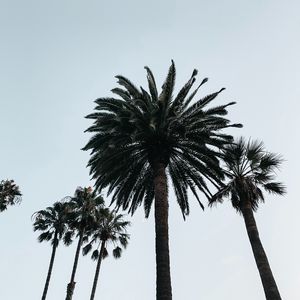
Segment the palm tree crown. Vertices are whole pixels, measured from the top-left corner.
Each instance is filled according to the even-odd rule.
[[[112,254],[116,258],[120,258],[122,251],[121,246],[126,249],[128,242],[129,238],[129,234],[127,234],[126,229],[131,223],[128,221],[124,221],[122,214],[117,214],[113,212],[106,208],[107,209],[98,209],[96,213],[96,222],[89,232],[87,233],[90,237],[90,240],[87,245],[83,249],[83,254],[85,255],[91,251],[93,244],[97,245],[96,249],[92,253],[92,259],[96,260],[99,256],[99,248],[102,242],[106,243],[105,244],[104,252],[101,258],[105,258],[108,254],[107,247],[106,249],[108,243],[112,243],[114,247]]]
[[[225,164],[225,174],[229,180],[211,199],[211,204],[217,201],[221,202],[224,198],[229,197],[234,208],[239,212],[241,212],[245,201],[249,201],[251,205],[252,210],[256,211],[260,202],[264,202],[263,190],[269,193],[281,195],[285,194],[285,187],[282,183],[274,181],[275,177],[275,172],[280,166],[282,162],[282,158],[278,155],[266,151],[262,142],[253,141],[249,140],[247,143],[242,137],[235,143],[228,145],[223,153],[224,154],[222,158]]]
[[[69,204],[72,209],[71,215],[69,219],[69,224],[71,228],[75,229],[79,232],[83,230],[85,231],[88,230],[89,226],[93,225],[95,221],[97,208],[104,207],[104,202],[103,197],[90,187],[81,188],[83,187],[78,187],[75,192],[74,196],[70,198]]]
[[[0,212],[6,210],[8,205],[14,205],[21,202],[21,197],[22,195],[20,191],[18,186],[14,183],[14,180],[1,180],[0,185]]]
[[[184,216],[189,213],[187,192],[188,188],[193,192],[202,207],[196,191],[197,188],[209,198],[211,194],[205,182],[205,178],[214,183],[219,181],[223,176],[221,168],[220,170],[217,150],[232,141],[232,136],[222,133],[221,130],[228,127],[241,127],[241,124],[230,124],[229,120],[224,117],[227,113],[227,107],[236,103],[234,102],[209,108],[208,106],[225,88],[206,96],[192,104],[198,90],[208,80],[205,77],[195,90],[189,93],[196,79],[197,70],[194,70],[191,77],[174,98],[173,96],[175,81],[175,66],[173,60],[162,88],[162,92],[158,93],[154,77],[150,69],[146,67],[149,92],[142,88],[138,88],[123,76],[116,76],[118,83],[124,88],[115,88],[111,91],[119,97],[115,98],[100,98],[96,100],[95,112],[86,117],[95,120],[93,125],[87,131],[94,134],[83,150],[92,150],[92,156],[89,162],[93,176],[96,181],[96,187],[100,190],[109,185],[108,193],[113,193],[112,202],[116,202],[116,206],[126,209],[133,213],[144,200],[145,216],[149,215],[154,196],[154,189],[153,182],[155,165],[160,164],[168,168],[168,172],[172,180],[178,203]]]
[[[56,244],[57,247],[59,240],[64,239],[64,243],[68,246],[71,242],[71,232],[68,227],[69,217],[71,212],[71,208],[68,202],[60,202],[55,202],[52,207],[48,207],[44,210],[37,211],[33,216],[34,220],[33,227],[34,231],[44,231],[39,235],[38,240],[40,242],[47,241],[51,241],[52,245]]]

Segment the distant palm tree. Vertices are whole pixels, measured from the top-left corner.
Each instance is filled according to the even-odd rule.
[[[274,278],[265,252],[260,239],[253,212],[257,210],[260,202],[264,202],[263,190],[272,194],[282,195],[286,192],[283,184],[275,181],[275,170],[280,167],[282,160],[278,155],[267,152],[264,148],[263,143],[253,142],[249,140],[248,144],[242,137],[234,144],[227,147],[223,159],[225,163],[225,173],[230,181],[220,189],[211,199],[210,203],[222,202],[225,197],[229,197],[233,206],[243,216],[245,223],[248,235],[256,262],[260,275],[267,300],[277,300],[281,299],[276,283]]]
[[[42,296],[42,300],[46,299],[48,289],[57,248],[61,239],[64,239],[64,243],[68,246],[71,242],[72,233],[68,228],[68,216],[70,212],[70,205],[66,202],[55,202],[52,207],[48,207],[44,210],[37,211],[33,216],[34,220],[33,227],[34,231],[42,231],[38,238],[39,242],[47,241],[51,241],[52,247],[52,253],[49,266],[47,277]]]
[[[116,214],[108,209],[98,209],[96,213],[96,221],[95,226],[92,227],[91,232],[91,237],[89,242],[83,249],[83,254],[85,255],[91,251],[93,244],[97,244],[97,248],[93,251],[92,255],[92,259],[97,260],[97,264],[96,268],[90,300],[94,300],[99,274],[100,268],[102,260],[108,255],[107,247],[109,243],[112,243],[115,247],[112,252],[115,258],[120,258],[122,251],[121,247],[126,248],[130,236],[126,233],[126,229],[131,223],[123,220],[123,214]]]
[[[7,206],[17,204],[21,202],[21,197],[22,195],[20,191],[18,186],[14,183],[14,180],[1,180],[0,185],[0,212],[1,212],[7,209]]]
[[[113,193],[112,201],[119,208],[128,209],[132,214],[143,202],[146,216],[148,218],[154,198],[154,207],[156,238],[157,292],[157,300],[172,300],[169,254],[168,214],[168,185],[167,174],[170,175],[178,203],[184,217],[189,213],[187,190],[191,190],[202,207],[203,206],[197,194],[197,188],[209,198],[211,194],[206,184],[205,179],[215,184],[224,176],[219,164],[218,158],[219,154],[218,149],[232,141],[232,136],[223,133],[222,129],[230,127],[241,127],[241,124],[230,124],[229,120],[223,117],[227,112],[227,107],[236,103],[234,102],[210,108],[208,106],[224,89],[220,90],[192,103],[199,88],[206,82],[207,78],[189,95],[191,89],[196,80],[197,70],[194,70],[190,78],[177,95],[173,96],[175,81],[175,66],[173,60],[162,88],[162,93],[158,93],[154,77],[150,69],[146,67],[149,90],[149,94],[145,89],[136,87],[126,78],[122,76],[116,76],[118,83],[124,88],[115,88],[111,91],[119,98],[100,98],[95,101],[97,105],[94,112],[86,117],[94,120],[94,124],[86,131],[94,134],[83,150],[92,150],[89,164],[91,173],[96,181],[95,186],[100,190],[108,185],[108,194]]]
[[[69,203],[72,208],[72,216],[70,217],[69,226],[73,229],[77,231],[78,238],[78,242],[73,265],[70,281],[67,288],[66,300],[70,300],[72,299],[75,286],[75,276],[77,268],[80,251],[85,236],[85,232],[94,224],[95,220],[95,214],[98,207],[103,207],[104,201],[101,195],[96,193],[96,191],[93,191],[91,187],[85,188],[79,188],[76,189],[74,197],[71,198]]]

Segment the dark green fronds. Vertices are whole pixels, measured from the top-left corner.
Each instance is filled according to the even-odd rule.
[[[38,240],[40,242],[46,241],[50,241],[52,239],[53,233],[48,231],[47,232],[43,232],[43,233],[39,235]]]
[[[126,249],[128,244],[129,236],[128,234],[120,234],[119,241],[121,245],[122,245],[124,249]],[[126,226],[130,225],[127,221],[127,225]]]
[[[99,256],[99,252],[97,248],[96,251],[95,249],[92,253],[92,257],[91,255],[92,260],[97,260]]]
[[[265,153],[265,154],[260,161],[260,163],[259,167],[262,171],[266,172],[271,171],[278,169],[281,164],[282,164],[283,160],[280,155],[275,154],[271,153]]]
[[[118,259],[119,258],[121,257],[122,250],[123,249],[117,246],[114,250],[113,248],[113,254],[114,258]]]
[[[176,72],[175,67],[173,59],[171,65],[172,66],[170,66],[167,77],[163,85],[162,86],[162,91],[158,99],[161,102],[166,106],[171,103],[173,90],[174,89]]]
[[[88,244],[84,247],[83,246],[82,251],[83,255],[87,255],[90,251],[92,248],[92,244],[90,243]]]
[[[21,197],[22,195],[20,191],[18,186],[14,183],[14,180],[1,180],[0,183],[0,212],[1,212],[7,209],[7,206],[12,205],[19,204],[21,201]]]
[[[268,192],[274,194],[280,195],[284,195],[286,192],[286,186],[279,182],[268,182],[270,183],[263,184],[264,189]]]
[[[74,231],[70,230],[66,232],[63,237],[63,241],[66,246],[69,246],[72,242],[73,240],[72,239],[74,235]]]
[[[171,105],[170,110],[175,112],[173,113],[175,113],[181,108],[183,103],[186,99],[186,97],[196,80],[195,76],[199,73],[198,72],[195,68],[194,70],[191,77],[188,81],[182,88],[179,92],[174,100]]]
[[[74,196],[70,198],[69,204],[72,209],[68,224],[70,228],[78,232],[82,230],[87,231],[94,225],[96,218],[96,213],[97,209],[103,209],[104,205],[104,201],[103,197],[90,187],[84,188],[78,187],[75,192]],[[86,236],[83,237],[86,238]]]
[[[130,226],[130,222],[124,220],[122,214],[117,214],[113,212],[106,208],[98,208],[95,213],[96,221],[91,229],[87,233],[90,237],[90,241],[83,249],[83,254],[85,255],[91,251],[94,244],[96,244],[97,248],[92,254],[92,259],[97,259],[99,255],[99,251],[98,250],[101,244],[105,245],[102,259],[108,256],[107,247],[110,243],[114,245],[113,255],[115,258],[119,258],[122,251],[121,247],[126,248],[128,244],[129,236],[126,231],[128,226]]]
[[[208,78],[204,78],[200,84],[198,86],[190,95],[191,96],[188,96],[183,106],[183,109],[186,109],[194,98],[201,86],[207,82],[208,80]]]
[[[147,77],[149,90],[153,100],[155,103],[158,99],[158,94],[156,85],[154,76],[153,75],[151,70],[146,65],[145,68],[147,72]]]
[[[62,239],[67,246],[71,244],[74,233],[68,226],[70,219],[72,209],[69,203],[63,200],[62,201],[56,202],[52,206],[48,207],[44,210],[41,210],[34,213],[32,217],[34,221],[33,226],[33,231],[43,231],[38,238],[39,242],[47,241],[51,241],[52,245],[54,244],[58,245],[58,242]]]
[[[223,150],[223,156],[222,158],[225,164],[225,172],[229,181],[214,195],[210,198],[210,204],[218,202],[222,202],[224,198],[230,198],[233,206],[240,213],[246,203],[250,203],[253,211],[256,211],[260,202],[264,202],[263,188],[266,192],[278,195],[283,195],[286,191],[285,186],[281,183],[274,181],[276,168],[278,170],[282,162],[281,156],[266,151],[262,142],[248,140],[250,141],[246,142],[242,137],[235,142],[229,145]]]
[[[128,92],[133,99],[139,98],[141,94],[138,88],[128,79],[123,76],[119,75],[116,75],[118,76],[114,76],[118,79],[118,83],[124,87]]]
[[[127,91],[123,89],[119,88],[115,88],[111,90],[113,93],[119,96],[124,100],[126,101],[130,101],[131,97],[130,93]]]
[[[236,102],[211,106],[212,102],[225,88],[196,100],[196,95],[200,87],[207,82],[207,78],[203,79],[195,90],[191,91],[196,81],[197,71],[195,69],[176,96],[174,93],[176,70],[173,60],[159,95],[154,77],[150,69],[146,67],[149,92],[142,88],[139,89],[123,76],[117,76],[118,82],[123,88],[116,88],[111,91],[121,98],[100,98],[96,100],[95,112],[87,116],[95,121],[87,131],[94,135],[83,149],[92,151],[88,165],[97,190],[108,188],[108,193],[112,195],[112,203],[116,205],[117,209],[121,208],[133,214],[139,206],[144,205],[145,215],[149,215],[154,198],[153,175],[153,167],[156,162],[163,163],[171,177],[178,203],[184,216],[189,214],[188,191],[192,192],[202,208],[203,206],[199,191],[207,198],[211,196],[207,182],[216,187],[220,187],[225,174],[219,164],[220,150],[232,142],[233,137],[223,131],[229,127],[241,127],[241,124],[233,124],[226,117],[228,108]]]

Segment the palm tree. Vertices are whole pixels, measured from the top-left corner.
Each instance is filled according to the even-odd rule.
[[[42,231],[38,238],[39,242],[47,241],[51,241],[52,247],[52,252],[48,272],[42,296],[42,300],[46,299],[48,289],[52,271],[56,252],[60,240],[63,239],[65,244],[68,245],[71,243],[71,239],[72,233],[68,228],[68,216],[70,212],[70,207],[68,203],[63,201],[61,202],[55,202],[52,207],[48,207],[44,210],[37,211],[33,216],[34,220],[33,227],[34,231]]]
[[[124,88],[114,88],[112,91],[118,98],[100,98],[95,101],[97,105],[94,112],[86,117],[94,120],[94,124],[86,130],[94,134],[83,150],[92,150],[89,164],[91,173],[95,182],[95,187],[100,190],[108,185],[108,194],[113,193],[112,202],[133,214],[143,202],[146,216],[148,218],[154,198],[154,208],[156,239],[157,300],[172,300],[169,252],[168,216],[168,186],[167,175],[170,175],[178,203],[184,218],[189,212],[187,189],[191,190],[201,206],[203,206],[197,194],[197,188],[209,198],[211,194],[206,184],[205,179],[215,184],[223,178],[223,173],[219,166],[218,149],[232,141],[232,136],[222,133],[221,130],[228,127],[241,127],[241,124],[230,124],[229,120],[223,117],[227,112],[227,107],[236,103],[234,102],[210,108],[207,107],[225,88],[209,95],[191,104],[199,88],[206,82],[206,77],[192,93],[188,94],[196,80],[197,70],[194,70],[191,77],[175,97],[173,95],[175,80],[175,66],[173,60],[161,91],[159,95],[154,77],[150,69],[146,67],[149,92],[142,88],[137,88],[126,78],[122,76],[116,76],[118,83]]]
[[[1,180],[0,185],[0,212],[6,210],[8,205],[14,205],[20,203],[22,194],[21,193],[18,186],[14,183],[14,180]]]
[[[83,254],[85,255],[91,251],[93,244],[97,244],[97,248],[92,253],[92,259],[97,260],[97,264],[91,293],[90,300],[94,300],[99,274],[100,268],[102,260],[108,255],[107,247],[110,242],[115,246],[112,252],[115,258],[120,258],[122,251],[121,247],[126,248],[127,244],[128,244],[129,236],[126,232],[126,228],[130,225],[130,222],[123,220],[123,215],[112,212],[107,209],[98,209],[96,213],[96,221],[95,226],[92,227],[91,232],[91,238],[89,242],[83,249]]]
[[[225,173],[229,180],[211,199],[210,203],[222,202],[225,197],[229,197],[233,206],[243,216],[248,235],[257,266],[261,279],[267,300],[277,300],[281,299],[276,283],[274,278],[265,252],[261,242],[253,212],[257,210],[260,203],[264,201],[263,190],[272,194],[282,195],[286,192],[283,184],[275,181],[275,170],[279,168],[282,162],[281,157],[275,154],[267,152],[264,148],[263,143],[250,141],[246,142],[242,137],[235,144],[229,145],[224,153],[223,159],[225,163]]]
[[[78,242],[73,265],[70,281],[67,288],[66,300],[70,300],[72,299],[75,286],[75,276],[77,268],[80,251],[85,236],[85,232],[94,224],[95,220],[95,212],[98,207],[103,207],[104,203],[102,196],[93,191],[91,187],[85,188],[80,187],[76,189],[74,197],[71,198],[69,203],[72,208],[72,216],[70,217],[69,226],[73,229],[77,231],[78,238]]]

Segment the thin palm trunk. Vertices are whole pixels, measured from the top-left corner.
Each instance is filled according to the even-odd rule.
[[[92,290],[90,300],[93,300],[95,296],[96,289],[99,276],[100,268],[102,260],[103,254],[105,247],[105,241],[102,241],[101,246],[100,252],[97,263],[96,270],[94,278]]]
[[[42,297],[41,299],[44,300],[46,299],[46,297],[49,285],[50,280],[53,267],[56,251],[58,245],[57,236],[57,232],[55,232],[53,244],[52,248],[52,252],[50,262],[47,276],[46,281],[43,292]]]
[[[170,271],[169,245],[168,224],[168,195],[167,178],[164,164],[160,163],[154,164],[154,180],[155,202],[155,222],[156,244],[156,300],[171,300],[172,298],[171,278]]]
[[[73,294],[75,287],[75,280],[74,282],[77,267],[78,263],[79,256],[82,243],[84,232],[84,230],[82,230],[80,234],[76,251],[75,256],[72,272],[70,281],[67,287],[67,291],[66,300],[71,300],[73,296]]]
[[[267,300],[282,300],[280,295],[274,278],[271,269],[265,252],[260,239],[256,223],[252,209],[250,203],[248,203],[243,207],[242,211],[248,235],[251,245],[252,249],[255,259],[257,267],[259,271],[265,294]]]

